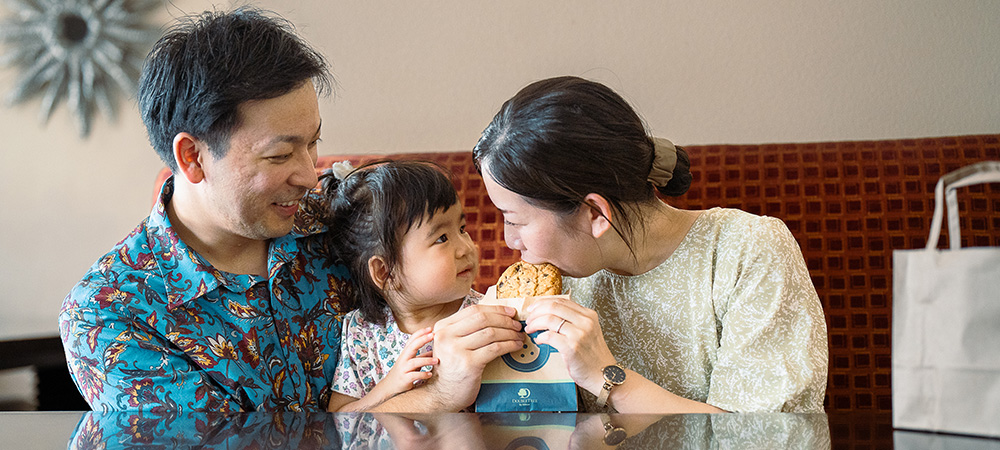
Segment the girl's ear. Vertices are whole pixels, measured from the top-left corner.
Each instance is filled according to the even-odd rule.
[[[584,197],[584,202],[586,206],[584,214],[590,228],[593,238],[599,238],[606,232],[612,228],[611,220],[612,214],[612,208],[609,202],[601,195],[595,193],[591,193]]]
[[[192,184],[200,183],[205,177],[201,158],[208,155],[208,150],[204,143],[192,135],[186,132],[181,132],[174,137],[173,144],[173,154],[177,167],[178,175],[182,175],[186,180]]]
[[[377,288],[381,290],[385,289],[390,276],[388,268],[383,258],[378,256],[371,256],[368,261],[368,269],[369,275]]]

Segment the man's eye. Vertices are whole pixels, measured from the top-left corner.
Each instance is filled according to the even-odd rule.
[[[289,154],[285,154],[267,157],[269,158],[266,159],[277,162],[288,160],[291,156],[290,152]]]

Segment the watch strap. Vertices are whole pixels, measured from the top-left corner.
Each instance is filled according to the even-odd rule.
[[[611,389],[614,385],[609,381],[606,380],[603,384],[602,389],[597,398],[597,406],[600,408],[604,408],[608,401]]]

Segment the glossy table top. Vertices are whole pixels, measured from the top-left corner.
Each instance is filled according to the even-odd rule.
[[[5,448],[98,449],[155,448],[373,448],[572,449],[631,448],[791,448],[827,449],[940,448],[1000,449],[1000,440],[893,430],[889,414],[763,414],[619,415],[528,413],[478,414],[347,414],[299,413],[187,414],[68,412],[0,412],[0,440]]]

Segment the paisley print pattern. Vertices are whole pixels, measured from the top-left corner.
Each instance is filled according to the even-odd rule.
[[[173,178],[166,181],[150,216],[92,267],[65,299],[60,315],[60,330],[70,370],[84,397],[95,410],[204,411],[237,411],[326,410],[320,395],[328,394],[338,355],[342,313],[335,293],[337,284],[348,279],[346,267],[329,263],[320,234],[322,230],[307,211],[300,211],[293,232],[270,243],[267,277],[232,274],[215,269],[181,241],[171,227],[165,208],[173,193]]]
[[[67,446],[68,450],[104,450],[108,449],[133,450],[200,449],[204,450],[227,449],[259,450],[280,449],[334,449],[345,448],[335,421],[338,416],[321,412],[257,412],[228,414],[207,412],[193,412],[181,413],[174,411],[155,413],[148,411],[124,411],[102,412],[89,411],[82,416]],[[384,448],[380,447],[354,447],[359,448]],[[377,423],[372,417],[369,422]]]
[[[620,364],[640,374],[673,393],[731,411],[822,412],[828,369],[828,349],[825,316],[799,247],[786,226],[779,219],[757,216],[734,209],[715,208],[702,212],[676,251],[663,264],[639,276],[621,276],[603,270],[587,278],[564,278],[564,292],[571,292],[574,300],[597,311],[607,343]],[[592,395],[583,397],[588,410],[596,410]]]
[[[399,329],[391,312],[387,310],[387,319],[385,324],[381,325],[365,320],[358,310],[348,312],[344,319],[340,353],[342,357],[336,370],[333,391],[357,398],[361,398],[373,389],[375,385],[387,375],[400,355],[410,336]],[[460,309],[478,303],[483,295],[472,290],[462,303]],[[428,343],[420,352],[431,351],[433,343]],[[429,371],[429,366],[424,368]]]

